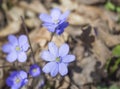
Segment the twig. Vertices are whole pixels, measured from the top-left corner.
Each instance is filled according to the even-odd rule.
[[[0,66],[0,68],[10,67],[12,65],[3,65],[5,66]]]
[[[10,66],[14,67],[16,65],[3,65],[5,66],[0,66],[0,68],[1,68],[12,67]],[[28,65],[23,65],[25,66],[30,66],[30,64]],[[18,67],[23,66],[21,65],[16,66]]]
[[[72,81],[67,81],[65,78],[64,80],[62,76],[61,79],[65,81],[67,83],[73,85],[79,89],[81,88],[71,80]],[[56,78],[54,79],[58,80],[60,79]]]

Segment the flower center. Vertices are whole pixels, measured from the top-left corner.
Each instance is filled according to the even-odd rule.
[[[18,51],[20,51],[22,49],[18,46],[16,46],[15,50]]]
[[[62,61],[61,60],[58,56],[55,61],[58,62]]]
[[[56,25],[59,21],[58,19],[54,19],[53,21]]]
[[[36,72],[38,70],[35,68],[31,71]]]
[[[15,81],[16,83],[20,83],[20,79],[18,77]]]

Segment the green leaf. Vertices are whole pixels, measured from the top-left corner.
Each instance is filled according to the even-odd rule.
[[[102,87],[98,86],[97,89],[109,89],[106,87]]]
[[[120,14],[120,7],[118,7],[116,8],[117,12],[119,12]]]
[[[120,87],[119,87],[115,85],[112,85],[108,88],[109,87],[104,87],[98,86],[97,89],[116,89],[120,89]]]
[[[113,10],[114,12],[115,8],[115,5],[109,1],[105,4],[105,8],[109,10]]]
[[[120,57],[120,45],[117,45],[112,51],[113,55],[119,57]]]
[[[120,24],[120,14],[119,17],[117,21],[118,24]],[[119,11],[119,13],[120,13],[120,12]]]
[[[120,87],[116,86],[117,85],[112,85],[112,87],[111,85],[109,89],[120,89]]]
[[[114,66],[110,68],[111,72],[112,73],[113,73],[118,69],[120,62],[120,58],[118,58],[115,62]]]
[[[109,65],[111,61],[111,59],[108,59],[105,65],[105,69],[108,69]]]

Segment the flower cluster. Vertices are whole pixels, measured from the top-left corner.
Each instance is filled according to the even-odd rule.
[[[63,14],[62,15],[60,9],[56,8],[55,8],[51,10],[51,12],[50,16],[46,14],[40,14],[39,18],[43,21],[43,26],[45,26],[50,32],[54,32],[59,35],[63,33],[65,28],[68,26],[68,22],[66,21],[69,14],[69,11],[67,11]]]
[[[8,43],[5,44],[5,46],[4,44],[2,48],[3,52],[4,52],[8,54],[6,58],[8,62],[12,62],[11,63],[17,60],[17,58],[19,62],[26,62],[27,58],[26,51],[28,50],[29,46],[28,40],[26,35],[22,35],[17,38],[17,37],[13,35],[9,35],[8,38]],[[28,77],[26,72],[22,70],[20,71],[15,71],[11,73],[9,77],[8,77],[6,81],[7,85],[11,87],[11,89],[18,89],[26,84],[28,80],[27,77]],[[29,73],[32,77],[36,77],[40,75],[40,67],[36,64],[34,64],[30,66]]]
[[[43,70],[44,73],[50,73],[52,77],[54,77],[59,73],[63,76],[67,74],[68,73],[68,69],[67,67],[69,63],[75,60],[75,56],[73,55],[68,55],[69,50],[69,46],[68,44],[64,44],[59,48],[54,44],[56,43],[50,42],[48,45],[49,50],[43,51],[41,54],[41,58],[44,60],[50,62],[48,63],[44,66],[42,70]],[[57,34],[60,35],[64,32],[64,29],[68,26],[68,22],[66,21],[69,14],[69,11],[67,11],[64,13],[62,15],[60,9],[56,8],[54,8],[53,10],[52,8],[50,15],[44,14],[40,14],[39,18],[43,21],[43,26],[45,26],[48,30],[49,31]]]
[[[42,70],[44,71],[42,72],[49,73],[49,71],[52,77],[53,77],[57,75],[58,73],[58,72],[63,76],[67,74],[68,72],[68,68],[67,70],[68,63],[69,63],[75,60],[75,56],[73,55],[68,55],[69,49],[69,48],[68,44],[64,44],[59,48],[52,42],[51,41],[48,45],[49,50],[45,51],[42,52],[41,56],[43,60],[48,61],[50,62],[48,63],[44,66]]]
[[[74,61],[75,60],[75,56],[71,54],[67,54],[69,53],[69,45],[65,43],[58,48],[54,42],[49,42],[48,44],[48,48],[49,50],[42,51],[41,56],[42,59],[48,62],[43,68],[42,71],[45,73],[50,73],[51,76],[54,77],[59,73],[63,76],[67,74],[68,72],[68,68],[67,68],[69,63]],[[8,54],[6,58],[7,61],[11,63],[16,61],[17,59],[19,63],[20,62],[26,62],[27,58],[27,56],[26,52],[30,46],[31,50],[32,50],[31,45],[29,46],[30,41],[26,35],[22,35],[18,37],[17,37],[13,35],[9,35],[8,38],[8,43],[4,44],[2,48],[3,52]],[[69,11],[67,11],[64,13],[62,15],[60,9],[56,8],[55,8],[51,10],[51,14],[50,15],[44,14],[40,14],[39,18],[43,21],[43,26],[47,27],[47,28],[49,31],[57,34],[60,35],[64,32],[64,30],[68,25],[67,18],[69,14]],[[29,73],[26,72],[22,70],[17,71],[13,71],[7,79],[6,82],[9,87],[11,87],[11,89],[19,89],[23,86],[28,82],[29,76],[27,75],[30,75],[32,77],[37,77],[41,74],[41,70],[39,66],[35,63],[34,63],[30,66],[29,71]],[[44,84],[44,83],[45,82],[41,83]]]
[[[27,84],[28,80],[28,76],[26,72],[22,70],[18,71],[13,71],[8,78],[7,77],[6,84],[10,87],[12,88],[10,89],[18,89],[23,86]],[[40,67],[36,64],[34,64],[30,66],[29,73],[32,77],[36,77],[40,75]]]

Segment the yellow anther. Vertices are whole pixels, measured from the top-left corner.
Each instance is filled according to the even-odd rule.
[[[35,72],[37,71],[37,70],[36,68],[31,71]]]
[[[18,78],[14,81],[17,83],[21,82],[20,81],[20,79]]]
[[[17,45],[15,49],[17,50],[15,51],[20,51],[20,47],[18,46]]]
[[[60,62],[60,58],[58,56],[56,59],[56,62]]]

